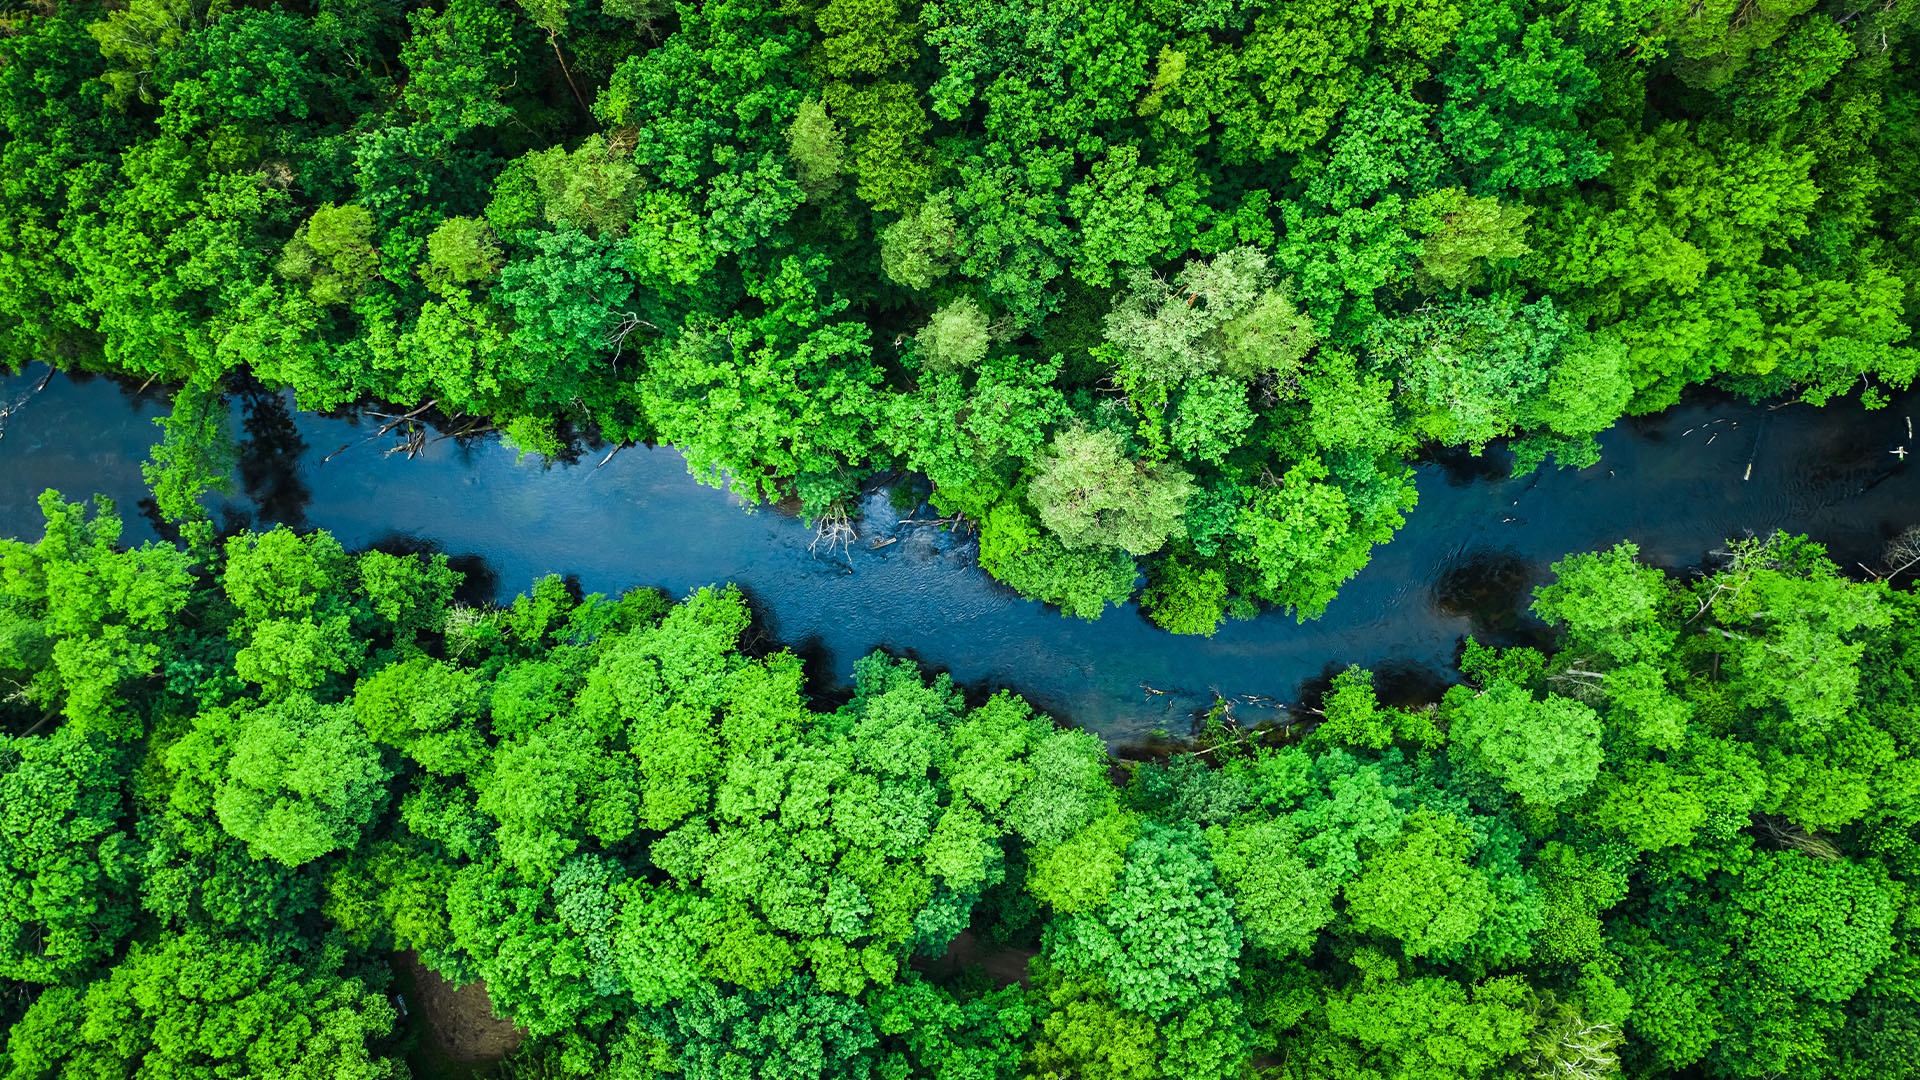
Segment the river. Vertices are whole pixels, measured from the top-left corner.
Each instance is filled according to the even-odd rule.
[[[1662,415],[1624,420],[1601,438],[1605,458],[1594,467],[1509,478],[1506,453],[1441,458],[1418,466],[1419,503],[1401,532],[1314,622],[1275,613],[1226,626],[1211,639],[1168,636],[1129,605],[1086,623],[1017,596],[979,571],[968,539],[928,525],[899,524],[884,492],[868,498],[860,537],[849,549],[817,550],[805,524],[695,482],[674,449],[625,448],[599,468],[600,452],[568,465],[519,454],[496,439],[430,441],[414,458],[395,451],[399,434],[378,438],[379,418],[298,413],[284,395],[235,400],[235,433],[244,440],[233,495],[217,505],[216,520],[326,528],[350,547],[428,541],[476,573],[473,598],[508,598],[547,573],[573,574],[589,592],[653,585],[677,594],[711,583],[734,582],[747,592],[767,633],[802,655],[816,680],[844,684],[857,657],[879,647],[949,673],[973,694],[1009,687],[1052,714],[1125,744],[1160,730],[1183,736],[1215,693],[1295,703],[1349,662],[1377,669],[1384,699],[1417,701],[1448,680],[1462,635],[1507,642],[1530,639],[1541,629],[1523,611],[1530,590],[1560,556],[1633,539],[1652,562],[1674,570],[1698,566],[1728,537],[1785,529],[1821,540],[1843,567],[1875,563],[1884,541],[1920,520],[1920,466],[1892,451],[1920,451],[1908,419],[1920,414],[1920,391],[1869,413],[1852,400],[1771,408],[1704,392]],[[0,536],[39,537],[38,493],[52,486],[71,498],[98,492],[118,501],[130,543],[154,536],[139,468],[166,408],[165,391],[34,367],[0,384]],[[1286,712],[1249,702],[1236,710],[1243,722],[1285,718]]]

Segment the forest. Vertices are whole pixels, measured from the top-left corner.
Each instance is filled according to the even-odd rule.
[[[1920,596],[1842,576],[1817,544],[1783,534],[1731,544],[1710,573],[1669,577],[1626,544],[1560,561],[1532,608],[1557,628],[1554,648],[1463,646],[1463,681],[1432,705],[1393,707],[1357,666],[1334,676],[1309,725],[1247,727],[1219,707],[1188,751],[1123,758],[1004,692],[971,692],[880,651],[861,660],[851,694],[816,697],[798,657],[763,640],[738,589],[581,596],[553,577],[503,607],[465,604],[445,555],[349,553],[328,533],[275,530],[125,546],[113,506],[45,495],[42,539],[0,542],[0,687],[0,880],[0,1075],[9,1080],[241,1077],[370,1080],[410,1076],[392,980],[396,950],[457,982],[477,980],[527,1037],[501,1077],[822,1080],[1456,1080],[1672,1077],[1896,1080],[1920,1062]],[[1024,976],[934,963],[963,936]]]
[[[842,686],[766,629],[748,583],[596,593],[552,575],[501,605],[442,552],[254,520],[215,524],[205,497],[236,472],[232,398],[320,412],[378,409],[462,441],[501,438],[539,467],[643,445],[677,447],[697,479],[840,536],[880,484],[928,502],[994,579],[1082,620],[1131,602],[1164,632],[1213,636],[1233,619],[1317,618],[1416,510],[1416,466],[1448,457],[1531,471],[1596,468],[1608,429],[1709,393],[1810,408],[1883,407],[1920,372],[1920,0],[24,0],[0,13],[0,372],[101,374],[171,401],[145,471],[154,541],[94,487],[39,498],[40,538],[0,539],[0,1080],[1899,1080],[1920,1077],[1920,594],[1765,521],[1689,568],[1620,543],[1567,555],[1521,600],[1539,635],[1459,640],[1452,685],[1415,700],[1344,657],[1276,723],[1217,695],[1186,737],[1115,746],[1019,697],[875,648]],[[422,979],[475,989],[515,1034],[503,1059],[441,1074],[420,1016]]]
[[[306,409],[390,401],[458,431],[500,431],[526,451],[563,457],[585,445],[674,444],[709,481],[833,524],[872,477],[917,474],[950,521],[979,531],[981,565],[1018,591],[1088,619],[1137,593],[1160,627],[1195,635],[1269,608],[1316,616],[1413,508],[1415,454],[1511,439],[1518,469],[1592,465],[1596,433],[1705,383],[1753,396],[1884,398],[1916,375],[1913,311],[1920,311],[1920,5],[1911,0],[767,0],[26,1],[0,19],[0,366],[39,360],[179,387],[163,496],[190,502],[222,448],[204,403],[242,384],[292,389]]]

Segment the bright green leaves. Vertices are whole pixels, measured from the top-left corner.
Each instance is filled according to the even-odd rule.
[[[1700,739],[1663,761],[1628,761],[1602,775],[1596,787],[1597,798],[1590,820],[1641,850],[1655,850],[1688,843],[1704,828],[1723,833],[1746,818],[1766,788],[1766,779],[1750,747]]]
[[[1662,624],[1669,589],[1664,573],[1638,563],[1639,548],[1627,540],[1603,552],[1573,554],[1550,567],[1556,580],[1535,590],[1534,610],[1540,617],[1566,625],[1572,638],[1581,648],[1594,650],[1614,661],[1624,663],[1640,659],[1656,659],[1665,653],[1675,639],[1674,631]]]
[[[1408,497],[1399,460],[1421,439],[1480,446],[1513,435],[1517,468],[1590,465],[1621,410],[1659,408],[1692,383],[1823,401],[1867,380],[1872,396],[1920,371],[1907,326],[1901,153],[1908,145],[1898,12],[1642,2],[1552,8],[1464,0],[1130,5],[1102,0],[833,0],[794,6],[642,0],[449,0],[426,9],[143,0],[119,10],[31,18],[6,38],[0,136],[0,353],[19,359],[50,355],[202,387],[239,370],[325,406],[371,397],[487,417],[525,449],[559,454],[561,434],[677,444],[702,475],[725,473],[740,494],[830,511],[876,469],[919,468],[975,523],[1020,492],[1064,409],[995,416],[967,400],[984,348],[1024,373],[1062,357],[1046,388],[1101,428],[1093,407],[1117,387],[1133,409],[1126,456],[1182,467],[1215,496],[1190,525],[1180,567],[1139,569],[1199,587],[1182,627],[1203,628],[1222,584],[1237,613],[1274,603],[1311,614],[1393,529]],[[996,564],[1020,590],[1090,613],[1118,594],[1127,567],[1109,551],[1008,540]],[[1316,557],[1288,558],[1266,487],[1291,470],[1322,467],[1353,511]],[[1092,357],[1087,313],[1112,307],[1108,350]],[[1346,381],[1327,345],[1372,352]],[[194,485],[176,468],[164,503],[183,512]],[[1022,429],[974,454],[973,425]]]
[[[1253,247],[1238,247],[1205,261],[1191,260],[1171,282],[1139,269],[1127,274],[1127,289],[1106,319],[1106,338],[1120,351],[1122,371],[1130,377],[1174,386],[1190,378],[1220,372],[1242,379],[1269,372],[1284,380],[1319,339],[1311,321],[1295,308],[1284,289],[1278,287],[1265,254]]]
[[[801,977],[773,987],[732,994],[705,987],[668,1007],[647,1026],[683,1049],[676,1064],[687,1080],[725,1080],[738,1075],[743,1063],[752,1062],[757,1073],[772,1077],[866,1076],[868,1054],[877,1043],[873,1020],[863,1008],[848,998],[826,992],[809,980]]]
[[[389,1035],[399,1016],[391,1002],[358,979],[343,976],[341,957],[320,951],[290,954],[264,944],[222,938],[199,931],[137,944],[109,975],[82,988],[62,987],[41,995],[12,1034],[8,1048],[15,1076],[32,1077],[67,1075],[122,1076],[135,1074],[160,1080],[183,1080],[225,1073],[299,1080],[388,1080],[401,1074],[392,1059],[374,1056],[372,1044]]]
[[[110,100],[124,110],[136,96],[143,103],[155,102],[160,90],[153,78],[168,57],[188,40],[189,35],[226,12],[230,5],[223,0],[137,0],[87,28],[112,66],[103,78],[110,88]]]
[[[473,218],[455,217],[443,220],[427,238],[427,261],[420,274],[430,285],[445,288],[489,279],[496,275],[503,265],[503,257],[492,230],[485,220]]]
[[[1335,480],[1325,460],[1310,458],[1291,468],[1275,483],[1264,483],[1250,491],[1230,526],[1236,545],[1230,552],[1231,559],[1253,577],[1248,592],[1281,607],[1292,607],[1301,619],[1319,616],[1334,598],[1340,586],[1366,565],[1373,544],[1386,542],[1416,498],[1410,475],[1382,476],[1365,463],[1364,479],[1381,485],[1381,498],[1375,505],[1358,505]]]
[[[1844,1001],[1858,991],[1868,977],[1892,952],[1893,905],[1885,886],[1865,867],[1848,861],[1824,861],[1792,850],[1765,854],[1748,868],[1732,898],[1739,910],[1748,963],[1790,991],[1820,1001]]]
[[[269,858],[288,866],[300,866],[330,852],[355,847],[364,828],[386,804],[390,769],[347,705],[323,706],[304,696],[293,696],[257,709],[203,717],[194,734],[174,747],[168,759],[176,768],[221,769],[213,807],[223,828],[261,858]]]
[[[1501,1063],[1525,1047],[1534,1020],[1527,1007],[1528,989],[1519,977],[1508,976],[1469,987],[1445,978],[1423,977],[1399,978],[1391,959],[1376,956],[1368,961],[1366,975],[1326,1001],[1326,1019],[1331,1032],[1354,1041],[1361,1059],[1350,1066],[1371,1067],[1380,1076],[1397,1080],[1448,1080],[1496,1076]]]
[[[417,634],[437,634],[443,629],[453,595],[462,577],[449,566],[447,556],[439,553],[397,555],[375,550],[362,553],[354,562],[359,588],[373,616],[392,637],[393,643],[401,648],[412,644]]]
[[[926,136],[931,127],[917,88],[907,82],[883,81],[861,86],[833,82],[827,86],[827,105],[850,132],[856,193],[879,211],[906,212],[929,191],[935,176]]]
[[[1074,426],[1058,433],[1042,456],[1028,494],[1044,525],[1070,549],[1117,547],[1137,556],[1157,551],[1178,529],[1192,488],[1186,472],[1172,466],[1148,466],[1125,457],[1118,435]]]
[[[1372,673],[1350,666],[1335,676],[1323,706],[1323,719],[1314,732],[1315,739],[1334,744],[1383,749],[1392,742],[1392,724],[1380,712],[1374,692]]]
[[[693,474],[715,484],[727,483],[745,499],[774,500],[791,487],[809,512],[818,513],[849,492],[854,467],[871,444],[881,373],[872,361],[867,326],[838,318],[846,303],[820,296],[824,262],[788,259],[754,288],[769,310],[754,319],[738,315],[718,325],[691,327],[651,356],[641,386],[641,399],[661,437],[683,445]]]
[[[1740,673],[1742,701],[1755,707],[1779,702],[1794,721],[1818,730],[1836,721],[1855,703],[1858,683],[1858,660],[1864,648],[1859,632],[1885,625],[1889,618],[1875,591],[1850,585],[1822,560],[1800,573],[1765,566],[1771,555],[1791,553],[1797,543],[1780,535],[1763,542],[1751,541],[1742,553],[1745,566],[1729,575],[1731,589],[1709,597],[1728,648],[1728,659]]]
[[[131,835],[116,824],[123,816],[119,751],[69,725],[49,736],[8,740],[0,749],[0,977],[32,983],[53,983],[69,978],[110,957],[123,937],[132,930],[137,906],[132,893],[139,851]]]
[[[1181,77],[1172,78],[1152,119],[1156,126],[1193,138],[1217,124],[1222,151],[1229,161],[1257,161],[1282,153],[1296,153],[1319,141],[1362,79],[1349,58],[1368,49],[1373,5],[1311,4],[1291,5],[1261,13],[1241,44],[1224,47],[1203,36],[1187,39],[1180,44],[1187,57]]]
[[[909,974],[896,985],[870,997],[869,1010],[882,1043],[880,1075],[914,1075],[941,1080],[1012,1075],[1032,1023],[1031,1009],[1016,988],[1006,987],[962,1000]]]
[[[1161,562],[1150,576],[1149,583],[1141,598],[1141,604],[1155,624],[1171,633],[1211,636],[1223,621],[1228,600],[1228,588],[1225,575],[1217,569],[1190,565],[1175,556]]]
[[[935,371],[950,373],[975,369],[985,357],[989,347],[989,326],[987,314],[972,298],[963,296],[944,305],[936,311],[931,321],[915,335],[916,355],[924,365]]]
[[[1593,179],[1608,163],[1584,129],[1576,110],[1599,95],[1599,80],[1578,48],[1561,37],[1550,18],[1526,18],[1517,7],[1502,3],[1475,4],[1461,31],[1456,52],[1440,72],[1449,94],[1439,116],[1439,129],[1450,151],[1471,171],[1475,193],[1491,195]]]
[[[840,187],[844,173],[848,171],[847,151],[844,136],[821,102],[810,98],[800,103],[787,133],[788,149],[796,180],[809,201],[816,201],[831,194]]]
[[[1432,957],[1443,959],[1458,957],[1492,912],[1494,897],[1485,875],[1467,863],[1473,845],[1466,827],[1455,819],[1420,809],[1407,817],[1407,831],[1366,858],[1360,875],[1345,885],[1346,914],[1360,927],[1399,940],[1407,958]]]
[[[823,37],[819,49],[822,69],[828,77],[839,79],[862,75],[878,75],[911,59],[915,52],[913,45],[917,25],[900,21],[900,0],[829,0],[815,18]]]
[[[334,677],[352,670],[364,656],[365,645],[353,635],[350,617],[342,613],[319,620],[269,619],[254,626],[235,658],[233,671],[243,679],[259,685],[264,697],[281,697],[297,691],[312,692]]]
[[[1027,887],[1035,897],[1059,912],[1070,914],[1091,911],[1110,899],[1124,864],[1125,854],[1139,833],[1139,816],[1116,809],[1093,821],[1059,843],[1044,847],[1034,854]]]
[[[524,62],[522,45],[514,31],[513,20],[506,9],[484,0],[451,0],[440,12],[422,9],[411,13],[412,32],[401,47],[400,60],[409,70],[401,98],[407,109],[427,123],[452,128],[491,126],[503,122],[513,114],[501,98],[515,82],[515,67]]]
[[[221,17],[195,32],[185,47],[167,58],[165,68],[172,77],[166,100],[167,126],[181,131],[192,118],[205,123],[252,123],[307,119],[312,100],[321,94],[315,38],[309,22],[282,10],[240,10]],[[209,3],[210,9],[226,5]]]
[[[295,618],[312,614],[324,597],[345,584],[350,564],[344,550],[331,535],[319,532],[306,539],[282,526],[265,533],[244,534],[228,540],[223,580],[225,594],[238,610],[243,625],[279,618]]]
[[[1556,806],[1585,792],[1594,782],[1602,762],[1601,723],[1595,711],[1580,702],[1553,695],[1537,702],[1527,690],[1497,680],[1480,693],[1458,702],[1449,733],[1451,744],[1471,755],[1472,760],[1525,802],[1542,806]]]
[[[953,200],[951,192],[941,191],[905,211],[900,219],[879,230],[881,266],[887,277],[899,284],[916,289],[928,289],[949,270],[956,250],[957,228],[952,212]]]
[[[42,540],[31,546],[15,541],[0,542],[0,610],[10,618],[13,662],[38,668],[29,696],[51,707],[59,704],[69,720],[89,730],[116,733],[138,732],[140,723],[124,713],[123,689],[130,680],[157,672],[172,621],[187,603],[193,560],[170,546],[149,543],[133,550],[118,550],[121,525],[109,500],[97,499],[91,520],[84,505],[63,503],[57,492],[47,491],[39,500],[47,524]]]
[[[374,218],[367,208],[353,204],[335,206],[330,203],[319,207],[285,247],[275,269],[287,279],[307,282],[307,295],[318,305],[338,304],[350,300],[380,272],[380,253],[375,245]]]
[[[1310,952],[1323,929],[1335,918],[1334,905],[1341,883],[1337,875],[1314,865],[1298,851],[1299,831],[1289,819],[1279,818],[1241,823],[1207,832],[1211,857],[1222,884],[1233,901],[1235,914],[1249,946],[1275,956]]]
[[[1545,387],[1555,357],[1571,329],[1549,299],[1521,308],[1496,300],[1435,304],[1411,315],[1374,325],[1369,348],[1376,361],[1388,364],[1403,377],[1421,427],[1431,436],[1446,442],[1464,443],[1477,450],[1494,437],[1512,432],[1521,403]]]
[[[226,594],[239,613],[231,633],[243,643],[235,663],[236,674],[259,685],[268,697],[319,690],[330,678],[351,671],[365,654],[366,643],[356,632],[345,596],[354,584],[353,562],[330,535],[318,532],[307,539],[282,526],[264,534],[247,533],[228,540],[223,581]]]
[[[1113,282],[1113,265],[1131,266],[1155,261],[1185,246],[1184,242],[1176,243],[1176,216],[1161,192],[1175,176],[1174,170],[1142,165],[1139,146],[1110,146],[1104,159],[1092,165],[1087,178],[1067,191],[1067,210],[1081,223],[1081,250],[1074,269],[1077,276],[1092,286],[1105,287]]]
[[[618,759],[609,759],[593,735],[578,722],[562,719],[497,749],[490,772],[477,784],[480,808],[499,822],[495,837],[505,861],[529,874],[552,873],[563,859],[578,850],[586,834],[613,843],[631,834],[635,826],[639,800],[633,781],[614,768]]]
[[[371,739],[398,748],[430,771],[441,774],[465,772],[477,764],[486,749],[476,723],[485,703],[476,673],[424,657],[416,657],[385,667],[357,682],[351,703],[356,717]]]
[[[1474,198],[1458,188],[1447,188],[1424,195],[1412,203],[1410,211],[1425,237],[1420,254],[1422,273],[1441,289],[1456,289],[1479,283],[1488,267],[1531,253],[1525,242],[1530,206],[1504,204],[1493,198]]]
[[[518,158],[501,183],[511,185],[518,177],[536,193],[540,216],[551,225],[600,237],[624,235],[634,211],[635,198],[642,184],[634,161],[609,145],[603,136],[594,135],[570,152],[557,147]],[[494,223],[504,229],[526,228],[534,223],[523,219],[500,217]]]
[[[504,371],[537,394],[568,395],[566,380],[583,378],[609,355],[609,337],[634,288],[623,245],[571,230],[539,234],[533,242],[537,255],[512,262],[503,271],[494,296],[516,318],[512,341],[517,353]]]
[[[1099,618],[1107,605],[1123,603],[1133,592],[1138,570],[1133,558],[1123,549],[1107,547],[1072,550],[1015,502],[1007,501],[994,507],[983,524],[980,553],[982,568],[1027,596],[1058,605],[1067,614],[1091,620]]]
[[[1099,981],[1093,977],[1049,979],[1046,983],[1047,1003],[1052,1007],[1041,1019],[1030,1057],[1036,1068],[1054,1075],[1086,1076],[1091,1080],[1148,1080],[1161,1075],[1157,1058],[1159,1027],[1150,1019],[1121,1010],[1107,995],[1098,993]]]
[[[367,1048],[391,1018],[337,972],[382,950],[406,947],[449,976],[483,979],[502,1014],[596,1070],[667,1067],[724,1080],[747,1054],[766,1070],[975,1079],[1023,1068],[1091,1076],[1228,1080],[1277,1046],[1307,1075],[1495,1079],[1507,1068],[1611,1070],[1617,1058],[1738,1075],[1880,1060],[1842,1017],[1891,1015],[1902,975],[1904,825],[1920,798],[1902,711],[1920,680],[1896,630],[1912,620],[1904,595],[1840,579],[1816,546],[1781,538],[1732,545],[1729,565],[1678,591],[1622,547],[1560,562],[1537,607],[1569,628],[1561,650],[1467,648],[1460,667],[1485,689],[1456,688],[1437,710],[1384,709],[1364,672],[1336,675],[1317,731],[1279,751],[1254,732],[1166,762],[1113,760],[1092,734],[1060,730],[1006,693],[970,710],[953,683],[878,653],[856,664],[854,694],[832,713],[811,708],[799,659],[740,653],[751,616],[739,592],[704,590],[671,610],[652,592],[577,601],[553,578],[504,610],[451,609],[452,571],[439,559],[346,553],[330,538],[279,531],[231,539],[218,574],[185,578],[182,601],[149,619],[166,648],[168,690],[121,703],[128,731],[155,730],[140,767],[78,723],[0,751],[0,973],[45,985],[8,1033],[9,1065],[33,1077],[82,1070],[188,1076],[207,1062],[278,1076],[312,1072],[280,1036],[325,1049],[332,1072],[383,1076]],[[50,499],[47,539],[5,549],[6,668],[29,674],[49,663],[58,565],[116,556],[112,524]],[[934,982],[902,965],[949,952],[963,931],[1005,973],[1040,939],[1029,989]],[[1071,554],[1003,488],[982,541],[998,565],[1013,532]],[[970,379],[1000,395],[1020,382],[999,355]],[[301,651],[302,634],[339,639],[333,659]],[[966,376],[928,375],[938,393],[966,389]],[[1803,651],[1839,674],[1796,675]]]
[[[1720,373],[1764,394],[1801,386],[1809,400],[1820,401],[1866,374],[1904,385],[1912,377],[1912,356],[1897,344],[1904,335],[1888,318],[1893,300],[1870,261],[1842,261],[1816,272],[1792,255],[1819,222],[1822,194],[1809,148],[1775,135],[1755,140],[1713,119],[1694,126],[1669,122],[1646,134],[1625,133],[1609,145],[1608,196],[1591,204],[1562,201],[1534,220],[1535,255],[1522,264],[1529,274],[1612,332],[1628,349],[1636,412],[1670,405],[1684,385]]]
[[[1225,991],[1238,966],[1243,937],[1232,919],[1232,905],[1220,890],[1196,834],[1160,826],[1148,826],[1130,846],[1112,898],[1091,913],[1074,915],[1049,926],[1048,956],[1064,969],[1099,974],[1120,1006],[1159,1019],[1197,1005],[1211,995]]]

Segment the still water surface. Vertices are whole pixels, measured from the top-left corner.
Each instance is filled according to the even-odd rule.
[[[233,494],[215,513],[227,521],[326,528],[351,548],[412,537],[485,564],[479,592],[506,599],[546,573],[573,574],[589,592],[653,585],[675,592],[731,581],[747,591],[768,633],[804,656],[814,676],[844,683],[856,658],[877,647],[913,657],[976,691],[1011,687],[1045,710],[1123,743],[1157,728],[1182,735],[1215,693],[1298,701],[1326,675],[1352,662],[1381,670],[1383,697],[1419,698],[1449,678],[1462,635],[1521,641],[1539,629],[1523,612],[1530,590],[1560,556],[1631,539],[1659,566],[1695,567],[1727,538],[1782,528],[1821,540],[1843,566],[1875,562],[1885,540],[1920,520],[1920,465],[1891,451],[1920,451],[1907,419],[1920,413],[1920,391],[1870,413],[1852,401],[1773,408],[1705,395],[1658,416],[1626,420],[1601,437],[1606,456],[1597,466],[1509,478],[1505,453],[1431,461],[1418,468],[1419,504],[1402,530],[1315,623],[1277,614],[1226,626],[1212,639],[1175,637],[1152,627],[1131,604],[1089,624],[1020,598],[978,570],[969,540],[926,525],[899,525],[884,493],[869,497],[861,537],[848,551],[810,551],[814,532],[800,522],[696,483],[674,449],[626,448],[598,469],[599,453],[568,466],[520,456],[496,440],[431,442],[416,458],[384,453],[400,436],[370,440],[383,420],[298,413],[286,397],[260,396],[235,401],[235,434],[244,441]],[[163,391],[33,369],[0,384],[0,536],[39,536],[38,493],[52,486],[72,498],[99,491],[118,501],[131,543],[153,537],[139,468],[167,406]],[[1242,720],[1285,717],[1248,706]]]

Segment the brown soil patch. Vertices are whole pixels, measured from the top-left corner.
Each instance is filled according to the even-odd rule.
[[[951,978],[966,968],[977,965],[997,982],[1003,985],[1018,983],[1025,985],[1028,975],[1028,962],[1039,953],[1037,949],[1009,948],[996,945],[989,940],[983,940],[970,930],[964,930],[957,936],[943,955],[937,959],[916,961],[915,966],[931,976]]]
[[[482,980],[458,988],[420,962],[415,952],[403,953],[398,961],[414,987],[406,999],[407,1007],[422,1022],[435,1049],[448,1060],[466,1065],[501,1060],[516,1050],[527,1035],[512,1022],[497,1015]]]

